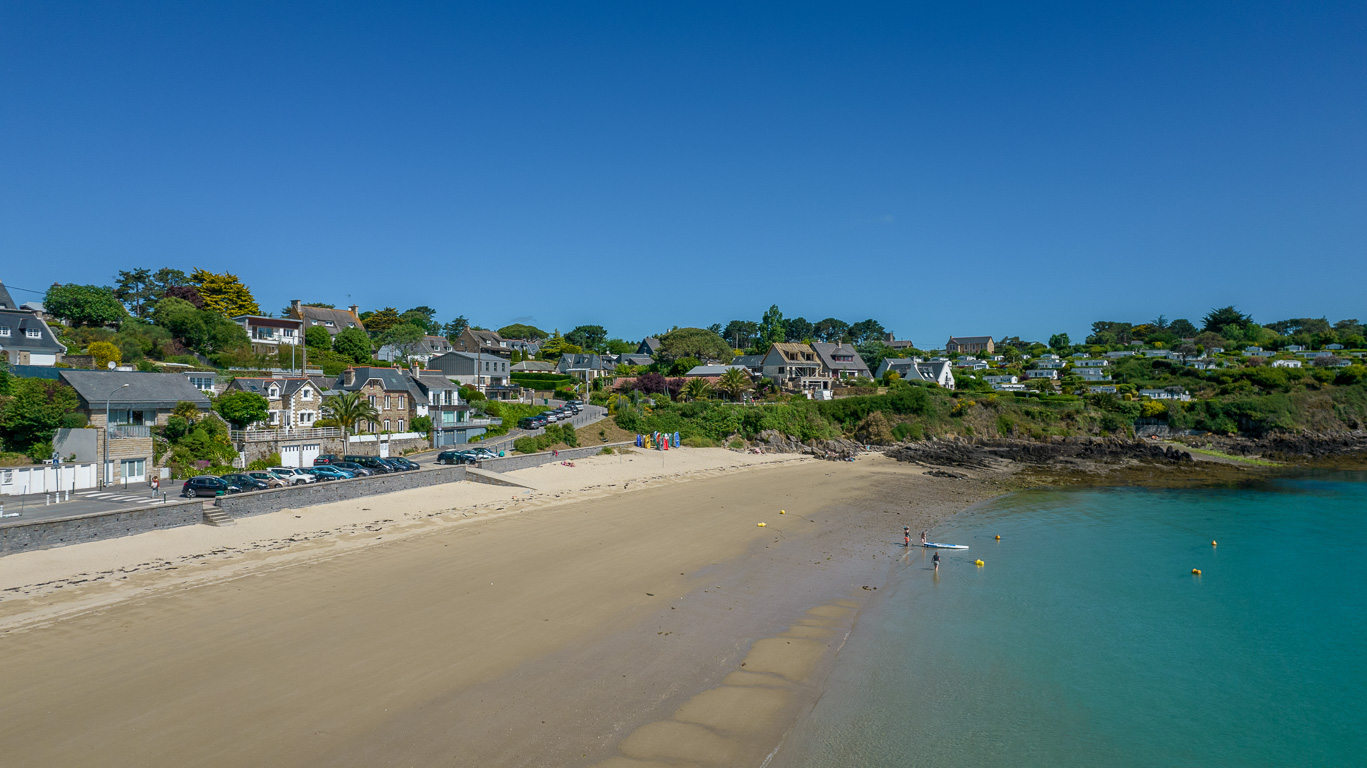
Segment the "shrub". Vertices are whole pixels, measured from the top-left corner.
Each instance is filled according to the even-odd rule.
[[[915,423],[900,423],[893,427],[892,432],[898,442],[911,440],[918,441],[924,439],[924,430],[921,424]]]
[[[718,443],[710,438],[699,436],[694,436],[686,438],[681,441],[683,446],[693,448],[702,448],[717,447]]]
[[[745,441],[738,439],[733,439],[726,447],[732,450],[741,451],[745,450],[746,446]]]
[[[264,458],[252,462],[247,466],[247,470],[252,471],[258,471],[267,469],[273,466],[280,466],[282,462],[279,452],[270,454]]]
[[[882,412],[875,411],[866,416],[855,430],[855,438],[863,443],[873,445],[887,445],[894,442],[895,438],[886,417]]]

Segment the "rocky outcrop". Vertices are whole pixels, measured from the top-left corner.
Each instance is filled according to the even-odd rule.
[[[914,462],[932,466],[970,468],[989,468],[1008,462],[1036,465],[1044,465],[1064,461],[1084,461],[1105,462],[1142,461],[1152,463],[1176,463],[1193,461],[1188,452],[1147,442],[1109,438],[1064,438],[1043,442],[1016,440],[942,440],[901,444],[886,451],[886,455],[902,461]]]
[[[803,442],[774,430],[765,430],[757,435],[751,444],[769,453],[792,453],[812,455],[818,458],[837,460],[851,459],[863,450],[863,445],[845,439],[825,440],[810,440]]]
[[[1281,459],[1316,458],[1347,456],[1367,452],[1367,433],[1356,431],[1339,433],[1276,433],[1257,438],[1216,436],[1212,435],[1184,438],[1183,442],[1198,447],[1209,447],[1228,454],[1247,456],[1263,456]]]

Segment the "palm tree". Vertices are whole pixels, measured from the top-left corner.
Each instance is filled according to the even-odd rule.
[[[354,432],[359,421],[376,421],[379,416],[377,409],[359,392],[344,392],[337,395],[330,396],[322,403],[322,409],[327,417],[334,419],[342,425],[344,432],[344,443],[350,432]]]
[[[690,400],[695,401],[706,398],[710,392],[711,388],[707,381],[701,378],[692,378],[687,381],[682,390],[682,394]]]
[[[717,388],[729,394],[733,400],[738,399],[741,393],[751,388],[751,380],[744,370],[738,367],[733,367],[722,373],[717,382]]]

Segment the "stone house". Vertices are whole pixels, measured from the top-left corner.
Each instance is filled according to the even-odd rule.
[[[258,428],[288,431],[313,428],[314,422],[321,418],[322,391],[309,377],[237,377],[227,387],[224,392],[241,391],[255,392],[268,400],[268,420],[254,426]]]
[[[405,370],[396,368],[355,367],[346,369],[339,377],[333,389],[340,392],[359,392],[379,412],[376,420],[361,425],[364,431],[376,433],[383,432],[407,432],[413,419],[420,414],[418,409],[421,401],[425,401],[425,394]]]
[[[352,305],[347,309],[338,309],[303,305],[300,300],[296,299],[291,302],[290,317],[303,321],[304,331],[315,326],[323,327],[334,337],[347,328],[359,328],[362,332],[366,330],[358,314],[359,305]]]
[[[809,344],[795,343],[773,343],[764,357],[761,366],[762,376],[770,380],[781,388],[793,391],[827,391],[831,389],[832,379],[816,351]]]
[[[993,336],[979,336],[977,337],[950,337],[945,348],[947,353],[971,354],[980,353],[992,354],[996,351]]]

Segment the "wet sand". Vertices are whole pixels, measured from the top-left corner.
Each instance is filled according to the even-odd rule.
[[[553,472],[514,474],[543,487],[516,502],[516,489],[487,486],[455,506],[415,491],[382,496],[387,524],[320,507],[279,514],[281,525],[319,524],[276,549],[239,546],[177,566],[163,559],[125,579],[14,590],[18,568],[0,559],[0,619],[10,629],[0,636],[0,738],[7,765],[345,766],[760,765],[798,714],[819,695],[821,679],[866,600],[901,556],[901,525],[918,530],[1004,488],[998,478],[929,478],[921,468],[871,456],[850,464],[786,459],[774,466],[726,465],[738,455],[699,450],[694,470],[662,476],[652,468],[607,456],[560,471],[570,482],[556,487]],[[80,556],[55,550],[33,566],[46,577],[61,571],[51,560]]]

